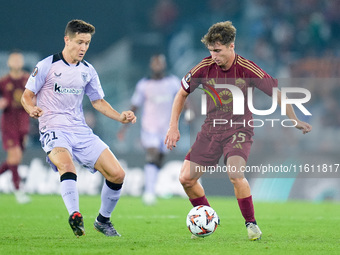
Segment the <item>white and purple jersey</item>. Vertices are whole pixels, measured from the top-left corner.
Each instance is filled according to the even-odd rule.
[[[84,61],[79,62],[73,65],[66,62],[61,53],[50,56],[39,62],[27,82],[26,87],[37,95],[37,106],[43,110],[43,114],[39,119],[39,131],[52,130],[65,130],[76,133],[85,132],[92,132],[86,123],[83,112],[82,104],[84,93],[88,96],[91,101],[102,99],[104,95],[97,73],[92,65]]]
[[[171,115],[172,106],[174,98],[180,87],[180,81],[175,75],[170,75],[157,80],[148,78],[143,78],[137,83],[136,88],[131,101],[132,105],[139,107],[143,107],[142,118],[142,132],[152,133],[157,134],[165,135],[167,131]]]

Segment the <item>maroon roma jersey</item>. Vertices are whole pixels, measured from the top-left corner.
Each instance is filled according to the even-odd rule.
[[[273,87],[278,87],[278,81],[270,76],[253,62],[246,59],[241,56],[236,54],[232,66],[227,70],[222,70],[214,61],[211,56],[205,58],[188,73],[182,80],[182,87],[187,93],[191,93],[198,87],[206,93],[206,104],[207,102],[206,118],[201,130],[210,133],[219,133],[229,131],[233,134],[236,128],[246,130],[253,136],[253,131],[252,114],[248,107],[248,88],[252,89],[257,88],[271,96]],[[217,84],[221,85],[225,84],[235,86],[242,91],[244,98],[244,115],[233,115],[233,95],[229,89],[225,88],[216,88]],[[216,119],[223,120],[226,124],[220,124],[216,125]]]
[[[29,73],[25,72],[23,76],[18,79],[14,79],[7,75],[0,79],[0,96],[5,98],[7,101],[7,107],[3,110],[2,119],[1,123],[3,136],[6,136],[6,132],[14,133],[12,132],[17,132],[21,134],[27,134],[29,130],[29,116],[24,109],[21,104],[21,97],[25,88],[26,83],[29,77]]]

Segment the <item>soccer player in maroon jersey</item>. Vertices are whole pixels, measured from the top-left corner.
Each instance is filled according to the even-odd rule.
[[[29,74],[23,70],[24,62],[24,56],[19,52],[15,51],[10,54],[8,60],[9,73],[0,79],[0,107],[3,111],[1,125],[3,147],[7,152],[7,157],[0,167],[0,174],[11,169],[16,198],[19,203],[26,203],[30,201],[30,198],[19,188],[21,179],[18,173],[18,166],[21,162],[23,154],[25,138],[29,131],[29,117],[26,113],[20,102],[21,96],[24,90]]]
[[[253,126],[247,125],[252,119],[252,114],[245,102],[243,115],[233,115],[233,97],[229,90],[222,88],[214,88],[214,84],[231,84],[241,89],[247,103],[247,88],[258,88],[270,96],[279,83],[254,63],[235,53],[235,44],[236,30],[230,21],[216,23],[210,27],[208,32],[201,40],[209,50],[211,56],[205,58],[188,73],[182,80],[182,85],[175,98],[172,109],[172,114],[167,135],[165,141],[168,149],[172,150],[180,138],[178,126],[178,121],[187,97],[201,84],[204,90],[209,91],[214,98],[207,96],[207,115],[204,123],[194,143],[185,158],[180,174],[180,181],[193,206],[209,204],[202,186],[198,181],[204,172],[204,167],[217,165],[222,154],[227,168],[234,171],[228,171],[229,178],[234,187],[234,191],[242,214],[245,220],[249,240],[258,240],[263,235],[255,220],[253,203],[249,184],[242,170],[246,165],[252,142]],[[296,117],[292,105],[287,105],[286,110],[288,117],[296,122],[296,128],[300,129],[304,134],[310,132],[312,128],[309,124],[301,121]],[[227,120],[234,125],[215,125],[214,119]],[[281,92],[277,90],[278,102],[281,106]],[[215,91],[218,96],[214,95]]]

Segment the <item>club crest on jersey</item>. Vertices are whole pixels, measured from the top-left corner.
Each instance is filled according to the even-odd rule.
[[[82,72],[81,75],[84,82],[87,82],[88,73],[86,73]]]
[[[235,84],[236,86],[242,89],[246,84],[246,81],[240,78],[238,78],[237,80],[236,78]]]

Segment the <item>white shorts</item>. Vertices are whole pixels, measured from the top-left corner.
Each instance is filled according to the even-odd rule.
[[[156,133],[152,133],[141,130],[141,140],[143,147],[147,149],[150,148],[158,148],[161,153],[165,153],[168,152],[168,151],[165,144],[164,145],[165,136],[167,135],[163,135]]]
[[[40,141],[43,149],[48,155],[54,147],[59,147],[66,148],[70,153],[72,155],[73,159],[93,173],[95,172],[94,166],[96,162],[101,154],[108,146],[96,135],[89,129],[89,133],[69,133],[59,130],[49,130],[43,133],[40,132]],[[50,164],[54,171],[58,171],[56,167],[50,160],[47,155],[46,161]]]

